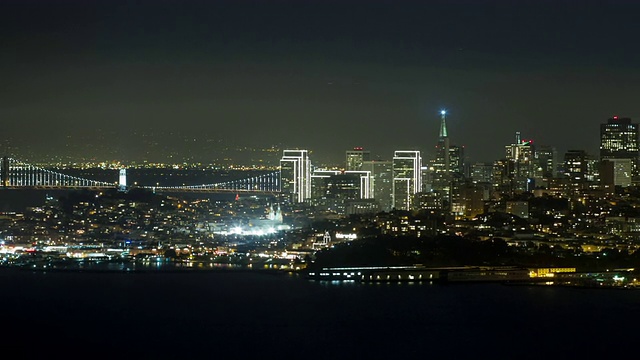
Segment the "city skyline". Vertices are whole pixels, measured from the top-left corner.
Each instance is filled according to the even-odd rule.
[[[342,163],[344,151],[361,145],[373,154],[390,158],[395,150],[422,150],[427,159],[437,143],[441,109],[448,110],[447,125],[451,144],[463,146],[469,162],[489,162],[504,156],[504,146],[514,140],[516,131],[540,144],[557,147],[559,155],[576,148],[597,155],[599,125],[614,116],[639,118],[633,94],[640,72],[636,65],[640,52],[632,45],[639,26],[632,17],[639,5],[623,2],[593,2],[461,1],[418,3],[302,1],[128,2],[118,0],[107,2],[53,1],[7,1],[0,5],[0,28],[4,51],[0,59],[3,88],[0,116],[3,120],[0,143],[48,154],[81,152],[88,145],[117,151],[122,160],[150,157],[162,146],[175,154],[185,153],[188,146],[177,138],[222,139],[231,146],[264,148],[277,144],[283,148],[309,149],[320,163]],[[142,142],[141,134],[174,134],[158,136],[156,147]],[[94,135],[98,128],[112,135],[100,139]],[[188,151],[198,151],[192,143]]]
[[[359,150],[367,152],[371,160],[380,161],[390,161],[395,151],[419,151],[426,162],[438,160],[438,144],[431,146],[407,146],[392,150],[390,153],[383,153],[378,149],[367,148],[360,146],[334,150],[329,152],[317,151],[307,146],[287,146],[281,143],[254,147],[243,144],[233,143],[226,139],[214,139],[207,136],[186,135],[176,132],[164,133],[131,133],[128,146],[123,149],[111,146],[104,138],[110,134],[99,128],[93,136],[77,136],[78,143],[65,143],[58,152],[34,151],[30,144],[5,139],[0,145],[2,155],[41,164],[57,164],[67,166],[74,163],[81,164],[119,164],[132,166],[148,164],[167,165],[183,164],[193,166],[200,164],[204,166],[212,165],[216,166],[271,167],[278,166],[280,152],[284,150],[303,150],[308,151],[315,166],[346,169],[349,165],[345,162],[344,153]],[[464,153],[459,166],[480,163],[490,164],[505,158],[504,147],[523,142],[534,144],[539,150],[548,149],[555,149],[559,161],[566,152],[583,151],[592,158],[599,158],[601,152],[599,144],[590,149],[568,147],[564,150],[554,144],[543,144],[534,139],[525,136],[519,131],[515,131],[510,138],[504,140],[494,158],[481,160],[473,157],[474,151],[468,157],[466,146],[451,142],[451,151],[455,148],[461,148]],[[613,116],[601,122],[599,126],[618,118],[625,119],[637,124],[634,119],[623,117]],[[95,138],[105,141],[104,143],[90,141]],[[65,136],[67,141],[74,136]],[[593,133],[600,139],[598,131]]]
[[[439,358],[504,357],[614,357],[634,351],[625,340],[634,326],[640,286],[640,107],[636,98],[640,81],[639,1],[616,0],[0,0],[0,282],[7,354],[54,355],[59,351],[84,357],[105,353],[148,358],[228,357],[259,358],[301,356],[310,359],[412,358],[423,355]]]

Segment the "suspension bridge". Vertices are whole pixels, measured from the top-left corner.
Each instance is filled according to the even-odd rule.
[[[121,171],[118,181],[108,182],[88,179],[32,165],[11,157],[3,157],[0,166],[1,189],[85,189],[100,190],[126,187],[126,172]],[[227,192],[232,193],[277,193],[281,191],[280,180],[280,170],[244,178],[208,184],[197,184],[173,186],[147,185],[138,185],[134,187],[148,189],[157,192],[205,192],[222,193]]]

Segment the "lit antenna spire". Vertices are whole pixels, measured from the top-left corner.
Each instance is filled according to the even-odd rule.
[[[446,122],[446,109],[445,111],[444,109],[440,111],[441,117],[441,121],[439,137],[441,138],[445,138],[449,136],[447,135]]]

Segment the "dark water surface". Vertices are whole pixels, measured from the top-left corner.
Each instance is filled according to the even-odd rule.
[[[640,314],[640,291],[484,284],[381,283],[375,284],[316,282],[288,274],[267,274],[248,271],[113,273],[57,272],[46,273],[4,268],[0,272],[3,347],[23,353],[25,359],[59,353],[64,358],[153,358],[298,359],[477,359],[614,358],[629,351],[635,353]]]

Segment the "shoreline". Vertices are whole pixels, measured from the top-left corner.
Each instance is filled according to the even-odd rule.
[[[253,268],[245,266],[236,266],[228,264],[219,264],[224,266],[190,267],[182,266],[176,263],[161,267],[154,267],[146,265],[135,266],[135,263],[91,263],[86,267],[41,267],[7,265],[0,266],[0,274],[4,271],[13,271],[37,273],[76,273],[99,274],[174,274],[217,273],[256,273],[268,275],[293,275],[311,281],[337,281],[342,282],[347,280],[314,279],[308,277],[305,270],[262,268]],[[349,280],[364,283],[399,283],[413,282],[445,285],[452,286],[466,284],[497,284],[506,286],[557,287],[580,289],[591,289],[640,290],[639,286],[610,285],[612,284],[587,282],[581,283],[572,283],[565,281],[545,281],[541,279],[511,280],[475,280],[451,281],[442,278],[438,279],[410,281],[412,280],[370,281],[363,281]],[[105,266],[111,264],[133,265],[132,267],[116,268]]]
[[[243,272],[261,273],[268,274],[275,274],[298,273],[297,271],[276,269],[254,269],[243,267],[236,268],[230,267],[208,267],[204,268],[182,267],[170,267],[156,268],[141,266],[143,267],[118,269],[95,266],[95,267],[90,266],[85,268],[71,267],[48,267],[10,266],[0,266],[0,272],[4,270],[10,270],[43,273],[49,272],[70,273],[104,273],[123,274],[146,273],[207,273],[216,272],[220,273]]]

